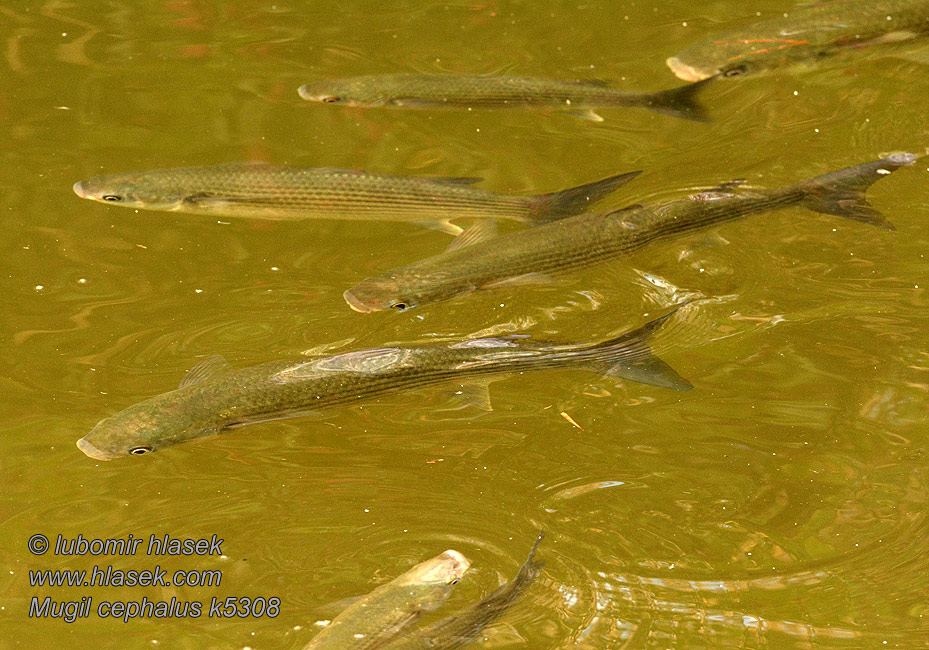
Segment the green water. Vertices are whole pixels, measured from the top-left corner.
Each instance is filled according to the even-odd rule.
[[[50,2],[0,4],[0,216],[0,294],[4,303],[0,345],[0,648],[300,649],[345,603],[449,547],[464,553],[474,565],[448,604],[448,612],[476,600],[516,573],[540,527],[546,570],[523,598],[473,648],[929,648],[927,356],[927,161],[877,182],[868,197],[898,228],[893,233],[798,208],[749,218],[708,234],[657,243],[626,260],[572,274],[553,285],[507,288],[404,313],[356,314],[340,298],[359,279],[444,249],[448,235],[398,223],[239,221],[123,209],[81,200],[70,189],[80,179],[117,171],[250,160],[411,174],[482,176],[484,188],[517,194],[551,191],[637,168],[644,173],[606,202],[613,205],[670,199],[735,178],[769,188],[901,150],[925,152],[929,65],[865,52],[843,64],[712,85],[702,98],[715,121],[704,125],[633,109],[604,109],[602,124],[550,112],[450,112],[348,109],[302,102],[295,88],[315,78],[387,72],[465,72],[610,79],[623,90],[657,90],[679,85],[663,61],[701,37],[754,20],[755,7],[730,1],[592,2],[470,0],[457,2]],[[491,386],[494,412],[461,409],[442,388],[395,395],[313,417],[253,425],[142,457],[103,463],[86,458],[74,445],[100,418],[173,387],[199,358],[220,353],[236,367],[289,357],[326,344],[342,350],[509,331],[568,341],[595,340],[634,327],[685,298],[698,298],[656,337],[656,352],[696,387],[682,394],[567,369],[505,378]],[[26,541],[36,535],[95,538],[223,538],[221,556],[32,556]],[[33,587],[30,570],[92,568],[95,564],[120,569],[221,570],[221,586]],[[203,602],[199,618],[100,618],[100,602]],[[211,599],[279,597],[279,615],[228,619],[208,616]],[[33,598],[63,601],[92,597],[91,615],[71,623],[27,616]],[[777,13],[793,2],[766,0],[759,11]]]

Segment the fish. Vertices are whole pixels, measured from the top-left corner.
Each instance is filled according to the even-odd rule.
[[[539,575],[544,567],[544,563],[535,559],[535,555],[539,542],[543,539],[544,533],[540,533],[530,551],[527,559],[513,579],[470,607],[410,633],[398,636],[394,641],[385,646],[385,650],[454,650],[470,643],[482,632],[484,628],[495,621],[517,602],[520,597]]]
[[[690,82],[719,77],[740,77],[798,64],[822,64],[835,54],[861,48],[910,40],[929,34],[929,0],[833,0],[802,5],[787,13],[715,35],[711,38],[698,42],[675,56],[668,58],[666,64],[678,78]]]
[[[551,282],[553,275],[599,264],[636,251],[654,241],[712,227],[748,215],[794,206],[802,206],[814,211],[841,216],[891,230],[893,225],[867,203],[864,192],[870,184],[901,167],[912,164],[918,156],[902,153],[882,159],[836,171],[791,185],[767,191],[740,191],[731,189],[731,184],[681,200],[646,206],[636,205],[609,212],[580,215],[537,227],[494,237],[479,223],[461,235],[442,253],[366,278],[343,293],[343,298],[354,311],[366,313],[391,309],[401,311],[446,300],[478,290],[500,287]]]
[[[388,107],[414,109],[465,109],[547,108],[561,110],[591,121],[604,121],[595,109],[617,107],[637,107],[676,117],[697,121],[710,121],[704,110],[696,101],[697,94],[705,88],[707,81],[658,92],[630,92],[610,88],[606,81],[594,79],[571,80],[483,75],[430,74],[382,74],[320,80],[300,87],[297,92],[304,100],[356,107]]]
[[[79,181],[73,185],[73,191],[82,198],[130,208],[209,215],[280,220],[309,218],[400,221],[412,222],[458,235],[463,230],[451,221],[462,217],[505,218],[527,223],[544,223],[582,212],[638,175],[638,171],[621,174],[565,190],[531,196],[499,194],[472,186],[482,179],[466,177],[418,177],[326,168],[301,168],[258,163],[232,163],[218,166],[173,168],[112,174]]]
[[[650,351],[646,341],[675,311],[671,312],[625,334],[597,343],[564,343],[536,340],[521,335],[468,339],[452,342],[363,349],[336,355],[272,362],[233,371],[221,356],[207,357],[188,372],[178,388],[135,404],[100,422],[76,444],[85,455],[101,461],[133,455],[142,455],[191,440],[212,435],[234,426],[313,413],[325,407],[348,404],[384,394],[446,382],[472,382],[484,392],[461,391],[464,399],[482,408],[489,408],[486,377],[494,375],[564,367],[585,368],[612,378],[633,381],[676,390],[689,390],[693,386]]]
[[[458,551],[450,549],[441,554],[419,564],[387,583],[380,586],[341,612],[306,645],[303,650],[373,650],[384,647],[404,631],[416,623],[425,612],[433,611],[442,605],[470,567],[470,561]]]

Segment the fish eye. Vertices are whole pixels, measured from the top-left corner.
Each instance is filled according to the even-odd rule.
[[[727,69],[723,74],[725,77],[730,78],[739,76],[747,72],[747,66],[743,65],[740,65]]]
[[[399,311],[403,311],[409,308],[409,304],[402,302],[398,302],[391,305],[391,309],[395,309]]]
[[[459,579],[457,578],[453,578],[449,580],[448,584],[452,585],[456,585],[459,583]]]
[[[123,199],[120,195],[107,194],[101,197],[104,201],[113,202],[119,202]]]
[[[322,98],[322,101],[328,103],[336,103],[342,100],[340,99],[342,98],[335,96],[327,96]]]
[[[147,446],[137,446],[139,447],[134,447],[129,450],[129,453],[133,455],[143,455],[148,453],[152,451],[152,448]]]

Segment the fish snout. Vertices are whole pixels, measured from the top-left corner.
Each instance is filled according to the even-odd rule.
[[[442,555],[444,558],[452,563],[452,571],[459,579],[470,567],[470,561],[461,553],[453,549],[447,549]]]
[[[712,75],[685,63],[677,57],[670,57],[666,60],[666,64],[677,77],[685,81],[692,82],[696,82],[708,78]]]
[[[82,182],[78,180],[72,187],[73,191],[81,198],[90,198],[84,187]]]
[[[373,308],[365,304],[348,289],[343,293],[343,297],[347,304],[355,311],[361,313],[369,313],[375,310]]]
[[[85,437],[78,440],[76,444],[79,449],[86,455],[91,458],[98,460],[107,461],[113,459],[110,455],[101,450],[90,442]]]

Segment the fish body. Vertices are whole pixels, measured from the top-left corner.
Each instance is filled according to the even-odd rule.
[[[740,192],[706,192],[690,198],[657,205],[633,207],[608,213],[580,215],[545,225],[462,246],[367,279],[345,292],[344,298],[353,309],[362,313],[389,309],[402,310],[447,299],[480,289],[548,278],[549,274],[564,272],[607,261],[635,251],[653,241],[721,224],[748,215],[797,205],[889,228],[891,224],[865,202],[864,191],[874,181],[916,159],[913,154],[898,154],[888,158],[841,170],[792,185],[768,191]],[[459,240],[469,239],[466,231]]]
[[[470,562],[458,551],[448,550],[443,553],[417,565],[400,576],[379,587],[343,611],[335,618],[305,646],[303,650],[373,650],[384,647],[401,633],[417,622],[423,613],[436,609],[444,602],[470,566]]]
[[[385,74],[322,80],[301,86],[298,91],[304,100],[360,107],[375,107],[382,106],[413,109],[473,109],[548,108],[565,110],[594,121],[602,120],[593,109],[616,107],[638,107],[692,120],[707,121],[703,111],[695,102],[695,97],[705,84],[693,84],[665,91],[642,93],[616,90],[600,80],[563,80],[540,78],[479,75],[433,74]]]
[[[325,168],[300,168],[257,163],[236,163],[218,166],[158,169],[101,176],[75,183],[73,189],[79,197],[131,208],[221,216],[272,219],[296,219],[311,218],[402,221],[415,222],[458,233],[461,229],[449,223],[451,219],[466,217],[506,218],[529,223],[545,222],[581,212],[636,176],[637,172],[619,175],[559,192],[529,196],[499,194],[473,187],[474,178],[414,177]]]
[[[802,63],[818,63],[836,53],[854,48],[898,42],[929,35],[929,0],[834,0],[805,4],[777,17],[718,34],[711,38],[697,43],[666,62],[676,76],[685,81],[695,82],[715,76],[735,77]]]
[[[541,532],[530,552],[528,557],[513,580],[502,586],[474,605],[413,632],[397,637],[395,641],[385,646],[385,650],[454,650],[470,643],[489,625],[495,621],[514,605],[521,596],[540,574],[544,564],[535,559],[536,549],[543,536]]]
[[[215,434],[226,428],[254,422],[309,414],[323,408],[356,402],[391,392],[497,374],[566,367],[584,367],[609,376],[680,390],[690,389],[690,384],[650,352],[645,340],[671,315],[667,315],[619,337],[598,343],[563,344],[518,337],[469,339],[454,343],[411,345],[360,350],[332,356],[273,362],[232,371],[220,357],[210,357],[191,370],[177,389],[136,404],[98,423],[91,432],[77,442],[78,448],[93,459],[104,460],[146,453],[192,439]]]

